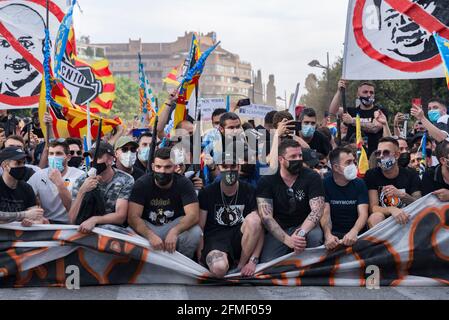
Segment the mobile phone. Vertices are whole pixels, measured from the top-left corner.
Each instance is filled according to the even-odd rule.
[[[250,105],[251,103],[249,98],[245,98],[247,99],[241,99],[237,102],[237,106],[240,107]]]
[[[294,122],[295,128],[295,132],[300,132],[301,130],[301,123],[300,121],[296,121]]]
[[[421,98],[413,98],[412,101],[412,105],[422,106],[420,105],[422,105],[422,101]]]

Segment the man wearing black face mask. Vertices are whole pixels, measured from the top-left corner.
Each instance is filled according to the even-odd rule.
[[[77,138],[67,138],[66,141],[69,147],[69,151],[71,156],[69,161],[68,162],[68,166],[71,167],[77,168],[82,170],[84,158],[83,157],[83,148],[81,139]]]
[[[375,88],[374,84],[368,82],[364,82],[359,85],[357,93],[356,106],[354,107],[348,107],[347,112],[342,115],[342,119],[344,123],[348,128],[346,138],[347,142],[355,132],[356,115],[359,114],[361,122],[362,134],[367,137],[368,148],[367,153],[368,157],[377,149],[378,141],[383,135],[383,126],[376,119],[375,112],[379,110],[388,118],[388,114],[387,110],[375,104]],[[340,88],[346,88],[346,81],[340,80],[338,84],[338,89],[330,105],[329,113],[334,115],[342,111],[340,108],[341,94]]]
[[[176,250],[192,259],[198,246],[202,232],[198,225],[199,219],[199,207],[197,195],[191,181],[183,176],[175,174],[175,164],[171,157],[171,148],[160,148],[155,153],[155,158],[152,166],[153,172],[138,179],[133,187],[129,205],[128,218],[129,225],[139,234],[147,239],[154,250],[163,250],[172,253]]]
[[[69,213],[69,218],[72,225],[76,221],[83,199],[88,192],[98,188],[105,204],[105,211],[103,215],[95,215],[82,222],[79,231],[86,233],[90,232],[96,225],[109,224],[122,225],[127,219],[128,202],[134,182],[134,178],[130,175],[122,171],[113,168],[114,152],[112,146],[108,143],[101,141],[98,151],[98,161],[95,167],[96,171],[96,176],[88,176],[85,174],[76,180],[75,184],[72,190],[72,204]],[[89,153],[93,157],[95,153],[95,144]]]
[[[406,139],[405,139],[401,137],[397,139],[399,146],[400,155],[398,159],[398,163],[399,167],[406,168],[407,168],[410,162],[411,158],[409,150],[409,147]]]
[[[294,251],[299,254],[307,247],[317,247],[323,243],[323,232],[318,224],[324,211],[324,190],[321,178],[319,174],[310,169],[303,167],[302,160],[302,150],[298,142],[290,139],[285,139],[280,143],[278,151],[278,159],[280,167],[276,174],[262,177],[259,182],[256,194],[259,214],[267,231],[265,242],[261,257],[261,262],[266,262]]]
[[[202,253],[201,261],[206,265],[215,277],[222,278],[232,267],[237,267],[241,272],[243,276],[253,276],[263,244],[263,229],[261,221],[257,213],[257,208],[255,198],[255,188],[239,179],[239,166],[232,155],[225,153],[222,157],[223,163],[218,165],[222,178],[220,182],[213,183],[207,187],[199,194],[200,208],[200,225],[204,231],[204,241],[200,245],[198,253]]]
[[[43,210],[36,207],[36,199],[32,187],[23,180],[26,174],[25,167],[25,161],[26,155],[22,149],[14,147],[8,147],[0,151],[0,162],[3,172],[0,181],[0,222],[8,222],[21,220],[24,225],[29,226],[33,223],[42,223],[43,215]],[[11,215],[5,214],[10,212]]]

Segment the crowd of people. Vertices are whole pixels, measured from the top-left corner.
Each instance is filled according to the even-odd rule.
[[[122,227],[147,239],[153,250],[177,251],[207,267],[215,277],[220,278],[231,272],[239,271],[244,276],[253,276],[257,263],[271,261],[291,252],[300,253],[306,248],[324,245],[327,250],[355,245],[359,235],[391,216],[398,224],[406,225],[411,217],[403,209],[423,196],[432,193],[442,201],[449,201],[449,117],[445,103],[437,98],[429,100],[427,117],[421,105],[410,105],[410,113],[414,119],[410,132],[404,129],[405,116],[400,113],[393,115],[376,102],[374,84],[363,82],[358,88],[356,104],[344,110],[341,105],[341,90],[347,83],[340,79],[337,91],[329,107],[328,116],[341,118],[340,137],[328,127],[329,117],[319,122],[314,108],[306,108],[297,116],[285,111],[274,111],[267,114],[263,126],[256,127],[250,122],[243,123],[237,113],[218,108],[212,113],[211,128],[200,138],[201,126],[188,119],[177,124],[174,134],[168,136],[164,129],[176,104],[177,94],[172,94],[160,116],[158,126],[135,137],[130,130],[120,128],[100,141],[94,141],[90,150],[84,150],[82,140],[74,138],[45,140],[37,115],[26,127],[13,122],[5,110],[0,114],[1,140],[0,223],[20,221],[24,227],[36,224],[78,224],[80,233],[89,233],[96,227]],[[361,178],[358,166],[360,157],[356,141],[356,115],[360,117],[361,128],[370,168]],[[393,118],[393,133],[388,122],[389,117]],[[51,121],[46,114],[45,126]]]

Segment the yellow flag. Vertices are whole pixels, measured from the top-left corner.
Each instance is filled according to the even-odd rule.
[[[356,141],[358,152],[357,150],[358,160],[358,175],[360,178],[364,177],[365,173],[369,170],[369,163],[367,155],[363,145],[364,142],[362,137],[361,126],[360,117],[357,113],[356,120]]]

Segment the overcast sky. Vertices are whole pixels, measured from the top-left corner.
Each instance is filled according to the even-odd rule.
[[[341,0],[177,0],[164,1],[144,0],[113,1],[109,0],[78,0],[83,13],[76,9],[75,26],[78,35],[89,35],[92,42],[128,42],[129,38],[134,39],[140,38],[145,42],[172,42],[186,31],[198,31],[204,33],[216,30],[218,40],[222,40],[222,47],[239,55],[242,60],[250,62],[255,70],[262,69],[265,84],[268,80],[268,74],[274,74],[276,78],[277,94],[283,97],[286,89],[288,96],[294,91],[297,81],[301,82],[301,93],[305,93],[304,86],[305,77],[312,72],[319,74],[321,69],[312,68],[307,65],[312,59],[317,59],[324,65],[326,61],[326,52],[330,53],[331,63],[335,61],[336,57],[342,55],[346,20],[347,1]]]

